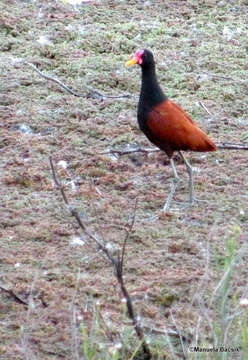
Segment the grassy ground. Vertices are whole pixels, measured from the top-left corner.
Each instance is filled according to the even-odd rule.
[[[247,308],[239,306],[240,299],[247,297],[247,270],[246,266],[248,231],[247,154],[243,151],[220,151],[210,154],[187,154],[192,164],[199,169],[195,178],[197,196],[208,201],[182,212],[152,220],[152,216],[160,210],[168,193],[172,174],[165,155],[160,153],[127,155],[119,158],[102,154],[105,150],[133,145],[149,146],[148,142],[138,129],[136,118],[137,97],[100,100],[74,97],[62,90],[55,84],[45,80],[23,63],[22,59],[32,62],[42,70],[85,94],[94,89],[108,95],[132,94],[138,97],[140,82],[139,68],[126,69],[123,64],[135,50],[146,47],[152,49],[158,64],[158,76],[169,97],[184,107],[216,142],[245,142],[248,138],[247,37],[247,1],[181,1],[99,1],[87,3],[78,9],[53,1],[11,1],[0,3],[0,62],[1,72],[0,95],[0,182],[1,287],[8,287],[30,306],[19,303],[11,292],[0,290],[0,359],[82,359],[83,345],[85,359],[130,359],[135,344],[129,354],[118,356],[117,345],[121,342],[133,344],[133,337],[112,269],[101,253],[85,243],[78,244],[77,227],[63,205],[60,194],[54,189],[48,159],[52,155],[68,195],[91,230],[119,248],[132,217],[135,200],[138,195],[138,205],[134,230],[128,242],[125,266],[125,280],[146,333],[157,359],[175,359],[181,351],[171,335],[169,344],[166,332],[180,334],[188,359],[244,359],[248,351]],[[221,345],[228,347],[244,347],[240,352],[220,354],[188,354],[188,343],[195,344],[204,346]],[[182,201],[187,198],[187,177],[183,165],[177,161],[178,171],[185,181],[177,193],[176,200]],[[21,124],[30,127],[31,133],[21,131]],[[199,101],[211,112],[211,116],[200,106]]]

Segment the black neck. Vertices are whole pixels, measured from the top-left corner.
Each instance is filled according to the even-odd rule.
[[[155,66],[156,65],[147,67],[149,68],[143,67],[142,68],[142,81],[140,97],[140,105],[142,104],[146,104],[146,106],[151,107],[151,108],[155,106],[168,99],[167,97],[163,92],[158,83],[156,75]]]

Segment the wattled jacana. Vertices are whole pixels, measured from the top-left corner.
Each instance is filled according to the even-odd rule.
[[[163,209],[165,212],[169,210],[172,200],[180,180],[176,170],[173,158],[174,151],[177,151],[185,164],[189,177],[189,205],[192,205],[194,200],[193,175],[193,169],[181,151],[189,151],[204,152],[215,151],[217,148],[215,144],[197,125],[185,112],[183,109],[173,102],[165,95],[160,86],[157,79],[154,58],[152,52],[146,49],[142,49],[137,51],[132,59],[126,62],[126,66],[138,64],[141,68],[142,72],[142,82],[140,96],[138,106],[138,121],[141,131],[146,135],[149,140],[168,155],[174,176],[174,180],[172,184],[171,190]]]

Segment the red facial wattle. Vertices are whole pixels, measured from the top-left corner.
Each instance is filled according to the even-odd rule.
[[[135,53],[135,57],[136,59],[138,64],[141,65],[142,65],[143,61],[144,50],[139,50]]]

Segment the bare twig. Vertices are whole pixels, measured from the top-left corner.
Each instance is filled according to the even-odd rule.
[[[241,144],[235,143],[216,143],[218,149],[235,150],[248,150],[248,143],[239,143]]]
[[[115,260],[110,254],[108,250],[101,242],[98,238],[88,231],[79,214],[76,209],[75,209],[70,205],[65,192],[63,186],[57,178],[53,163],[53,162],[51,155],[49,159],[53,177],[53,179],[58,190],[60,190],[62,196],[64,201],[67,206],[68,209],[71,214],[76,220],[79,226],[84,232],[88,237],[88,238],[94,242],[101,251],[105,254],[112,264],[113,265],[115,266],[116,262]]]
[[[170,352],[172,354],[170,354],[173,360],[177,360],[178,358],[175,352],[175,351],[174,347],[170,338],[171,338],[170,334],[169,334],[167,329],[165,325],[164,327],[164,331],[165,337],[169,346]],[[177,335],[178,337],[178,333],[175,332]]]
[[[127,155],[139,152],[148,154],[154,152],[165,152],[157,148],[146,148],[138,147],[134,149],[128,149],[118,150],[112,149],[99,153],[102,154],[116,154],[120,156]],[[248,143],[218,143],[217,141],[216,145],[219,150],[225,149],[226,150],[248,150]]]
[[[94,202],[91,203],[93,204],[91,204],[93,208],[94,212],[94,214],[97,220],[98,232],[104,244],[106,244],[106,242],[100,225],[100,221],[98,213]],[[92,191],[95,191],[96,188],[92,181],[90,185]]]
[[[137,317],[134,311],[133,304],[126,287],[124,281],[122,271],[121,263],[119,260],[117,268],[116,266],[118,283],[119,283],[123,296],[126,302],[127,309],[128,315],[132,322],[132,324],[139,340],[141,341],[143,350],[146,355],[146,359],[151,359],[151,355],[150,350],[145,340],[143,329],[142,329],[137,320]]]
[[[207,71],[202,71],[202,73],[203,73],[210,76],[215,78],[219,78],[225,80],[231,81],[235,83],[238,83],[243,85],[248,86],[248,82],[245,80],[239,79],[235,79],[231,77],[228,77],[221,75],[213,73],[205,72]]]
[[[35,71],[43,78],[47,80],[51,81],[57,84],[62,88],[71,94],[77,97],[91,98],[101,100],[109,98],[109,99],[128,98],[132,98],[135,97],[129,94],[118,95],[114,96],[108,95],[103,94],[98,91],[94,90],[91,90],[86,94],[79,93],[73,90],[59,80],[51,76],[47,75],[42,72],[33,64],[28,62],[24,62],[24,64],[28,65],[30,67]]]
[[[170,315],[176,329],[178,334],[179,334],[179,337],[182,349],[183,354],[185,357],[186,360],[186,353],[184,344],[183,337],[180,331],[180,330],[177,325],[175,318],[174,318],[172,310],[170,310]]]
[[[53,179],[56,186],[58,190],[59,190],[66,205],[71,214],[76,220],[78,224],[82,231],[86,234],[88,238],[94,242],[97,246],[106,256],[114,268],[116,277],[127,306],[127,312],[135,331],[138,338],[141,342],[142,349],[146,360],[150,360],[152,356],[148,345],[145,340],[145,338],[143,330],[139,324],[134,310],[132,301],[125,284],[123,277],[123,264],[125,252],[126,244],[134,225],[137,206],[137,199],[136,199],[134,211],[131,223],[125,237],[122,249],[121,255],[118,254],[117,258],[113,257],[111,253],[107,247],[94,235],[88,231],[85,225],[81,219],[79,213],[70,204],[67,197],[62,184],[61,183],[56,174],[53,162],[52,157],[49,158]]]
[[[32,333],[32,327],[33,329],[35,322],[35,317],[31,318],[35,308],[34,295],[35,286],[36,286],[39,276],[39,269],[37,269],[34,274],[33,280],[31,284],[28,299],[28,307],[26,315],[26,323],[23,327],[22,329],[23,335],[21,341],[22,350],[24,355],[24,359],[27,360],[36,360],[36,357],[32,349],[31,344],[30,334]],[[42,263],[44,264],[46,260],[47,255],[47,251],[45,255],[43,258]],[[43,300],[42,303],[44,304]]]
[[[208,109],[202,101],[199,101],[199,105],[205,110],[208,115],[212,117],[213,116],[214,116]]]
[[[118,150],[112,149],[99,153],[102,154],[116,154],[120,156],[126,155],[138,152],[147,153],[149,153],[163,151],[158,148],[144,148],[138,147],[134,149],[128,149]]]
[[[132,324],[139,339],[141,341],[143,350],[146,355],[146,359],[150,359],[151,355],[149,348],[145,341],[144,337],[144,333],[142,329],[138,323],[137,318],[135,314],[132,301],[125,285],[123,277],[123,264],[125,252],[126,243],[134,226],[137,207],[137,198],[136,198],[134,211],[133,214],[132,220],[129,227],[124,240],[122,249],[121,256],[118,256],[118,259],[116,269],[116,276],[126,303],[129,318],[132,320]]]
[[[210,230],[206,242],[205,257],[206,261],[205,266],[205,270],[196,289],[194,290],[194,294],[196,294],[192,297],[191,304],[192,307],[195,304],[199,307],[199,312],[197,324],[195,330],[195,345],[197,346],[200,341],[200,336],[201,324],[204,320],[207,322],[216,343],[217,341],[216,335],[214,331],[214,327],[213,323],[210,318],[208,313],[208,309],[204,303],[205,295],[207,291],[208,287],[208,281],[210,276],[209,272],[210,254],[210,241],[212,237],[216,231],[216,226],[220,218],[216,217],[215,221]],[[197,359],[197,356],[194,357]]]
[[[133,229],[133,228],[135,221],[137,207],[138,199],[136,196],[134,211],[133,212],[132,220],[127,230],[125,238],[123,244],[121,256],[121,261],[120,259],[122,270],[123,268],[123,264],[125,252],[126,244]]]
[[[113,333],[107,324],[101,312],[99,307],[96,307],[96,310],[99,317],[101,321],[101,325],[102,329],[104,332],[104,333],[109,340],[109,341],[114,342],[115,338],[114,339],[114,335]],[[117,335],[118,336],[120,336],[119,332]]]
[[[71,305],[71,332],[72,336],[71,343],[71,353],[73,354],[73,358],[76,360],[78,360],[80,359],[79,352],[79,348],[80,348],[78,336],[77,327],[77,316],[76,310],[75,301],[78,291],[80,275],[80,270],[79,268],[77,275],[75,287],[75,290],[73,294]]]
[[[85,96],[83,95],[78,93],[72,90],[66,85],[59,80],[54,78],[50,76],[45,74],[38,69],[34,64],[28,62],[24,62],[24,64],[28,65],[30,67],[35,71],[43,78],[47,80],[52,81],[54,82],[67,91],[71,94],[75,96],[80,97]]]
[[[24,300],[11,289],[7,286],[1,283],[0,285],[0,289],[7,293],[17,302],[24,305],[28,305],[28,301],[26,301]]]

